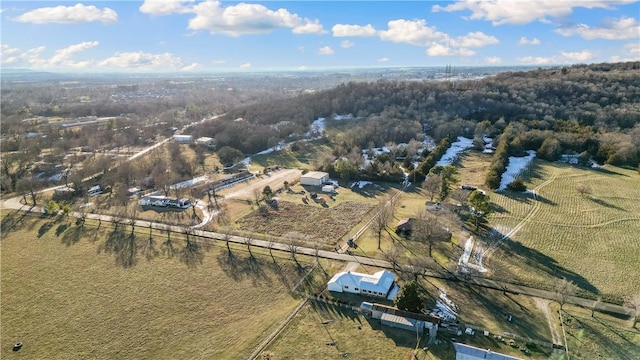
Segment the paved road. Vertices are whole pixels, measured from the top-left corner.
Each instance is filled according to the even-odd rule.
[[[438,271],[428,270],[424,276],[464,283],[477,286],[553,300],[557,297],[554,292],[480,277],[465,277],[446,271]],[[365,265],[388,269],[405,268],[411,265],[398,264],[394,266],[390,262],[365,256],[354,255],[347,253],[340,253],[332,251],[320,250],[299,246],[295,246],[295,252],[302,255],[313,256],[346,262],[355,262]],[[191,234],[201,238],[222,241],[228,241],[234,243],[254,246],[286,252],[292,252],[289,244],[243,237],[190,228]],[[135,220],[135,226],[179,233],[184,233],[186,228],[181,226],[177,226],[140,220]],[[2,204],[2,209],[12,209],[42,213],[42,208],[29,206],[20,204],[19,197],[6,200]],[[597,310],[629,316],[633,313],[631,309],[615,304],[601,302],[597,304]],[[592,308],[596,301],[573,296],[568,296],[566,303],[578,305],[587,308]],[[113,217],[108,215],[94,214],[87,214],[87,218],[109,222],[113,221]],[[76,217],[81,215],[77,213],[71,213]]]

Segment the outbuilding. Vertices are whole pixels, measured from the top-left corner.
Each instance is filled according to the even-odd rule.
[[[313,171],[314,172],[309,172],[301,176],[300,180],[300,184],[303,185],[320,186],[329,180],[329,174],[325,172]]]
[[[521,360],[523,359],[511,356],[495,352],[489,349],[483,349],[468,345],[460,343],[454,342],[454,348],[456,352],[456,360],[484,360],[488,359],[493,360]]]
[[[174,138],[177,143],[185,144],[189,144],[193,142],[193,136],[191,135],[174,135]]]

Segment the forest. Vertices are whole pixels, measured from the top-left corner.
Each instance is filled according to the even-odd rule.
[[[505,154],[512,155],[535,149],[544,158],[552,160],[565,153],[590,155],[596,162],[635,167],[640,163],[640,62],[613,63],[578,65],[517,72],[505,72],[479,80],[451,81],[395,81],[347,82],[328,90],[265,102],[239,106],[229,110],[226,116],[214,122],[194,128],[193,133],[213,137],[218,148],[229,147],[250,155],[283,141],[291,141],[302,137],[314,120],[320,117],[327,117],[330,126],[332,114],[351,114],[358,119],[345,126],[343,133],[330,139],[334,146],[336,157],[345,156],[354,150],[383,146],[389,142],[407,143],[413,139],[421,142],[423,135],[431,136],[436,142],[446,138],[454,141],[458,135],[473,138],[492,137],[497,147],[501,139],[509,142]],[[501,136],[507,129],[508,135]]]

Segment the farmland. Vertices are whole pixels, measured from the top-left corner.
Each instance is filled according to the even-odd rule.
[[[549,287],[552,277],[564,277],[574,282],[579,288],[579,293],[601,294],[609,299],[618,301],[634,289],[640,289],[640,278],[629,275],[635,272],[640,259],[640,239],[637,235],[640,231],[640,177],[636,171],[608,166],[602,169],[583,169],[560,163],[550,163],[536,159],[525,177],[529,188],[535,188],[537,199],[509,192],[490,194],[497,210],[491,217],[491,225],[507,234],[519,223],[521,227],[509,240],[501,242],[497,250],[485,262],[495,275],[540,287]]]
[[[19,341],[25,344],[19,354],[26,358],[84,358],[107,359],[152,358],[201,358],[234,359],[246,357],[262,339],[295,307],[299,300],[290,294],[290,290],[307,270],[307,265],[302,261],[299,269],[286,255],[271,257],[258,255],[256,259],[250,259],[244,247],[231,247],[231,252],[222,244],[199,248],[194,261],[189,262],[184,251],[180,249],[184,239],[181,234],[170,236],[177,250],[172,258],[162,245],[167,239],[167,234],[157,231],[149,238],[146,230],[138,229],[132,234],[139,246],[132,254],[137,258],[128,267],[119,262],[120,255],[107,245],[114,226],[89,221],[81,228],[60,220],[56,221],[4,211],[1,250],[2,309],[1,326],[3,345],[0,349],[2,358],[8,358],[12,344]],[[148,237],[155,245],[155,255],[148,257],[144,245]]]

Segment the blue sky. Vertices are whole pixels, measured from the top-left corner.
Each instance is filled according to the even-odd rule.
[[[449,1],[254,1],[240,2],[205,0],[148,0],[144,1],[1,1],[1,64],[3,68],[27,68],[47,70],[88,71],[189,71],[292,69],[319,69],[333,67],[417,66],[443,66],[450,61],[453,66],[546,65],[640,60],[640,3],[636,0],[471,0]]]

